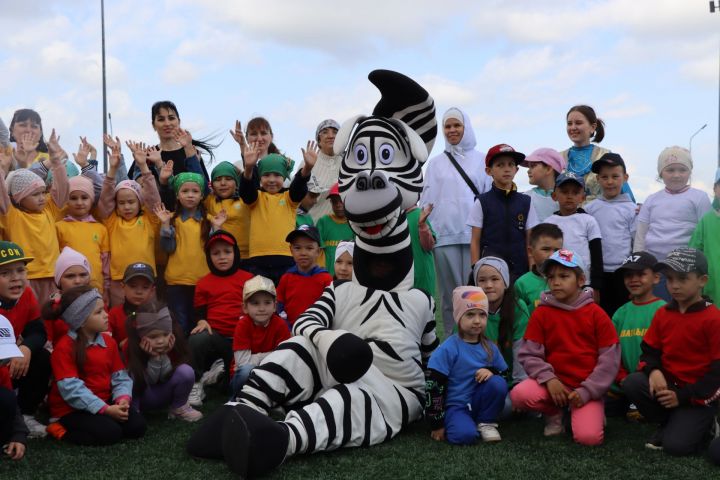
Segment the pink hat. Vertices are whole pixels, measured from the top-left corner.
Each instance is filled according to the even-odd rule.
[[[86,193],[94,202],[95,194],[92,181],[88,178],[83,176],[76,176],[72,177],[68,180],[69,186],[69,192],[80,191]]]
[[[132,180],[124,180],[117,184],[114,190],[114,194],[116,195],[120,189],[128,189],[134,192],[138,198],[140,204],[143,204],[143,199],[141,187],[136,181]]]
[[[531,162],[540,162],[549,166],[558,173],[562,173],[566,167],[566,161],[557,151],[551,148],[539,148],[526,157],[524,161],[520,165],[527,168]]]
[[[487,297],[482,288],[471,286],[462,286],[454,289],[453,292],[453,317],[456,324],[457,324],[464,314],[469,310],[478,309],[488,312],[489,306]]]
[[[26,169],[18,169],[9,173],[5,179],[8,191],[14,202],[18,204],[24,199],[40,189],[45,190],[45,183],[37,174],[30,170]]]
[[[82,254],[71,248],[66,246],[62,251],[58,257],[55,265],[54,276],[55,284],[59,285],[60,279],[67,269],[73,266],[79,266],[85,269],[91,275],[91,267],[87,258]]]

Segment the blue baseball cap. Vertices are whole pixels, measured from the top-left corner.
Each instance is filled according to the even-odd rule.
[[[546,260],[542,264],[539,269],[540,273],[544,275],[549,266],[554,263],[562,265],[569,268],[576,268],[585,269],[584,261],[581,256],[572,250],[565,249],[561,249],[556,251]]]
[[[571,181],[576,183],[580,185],[584,190],[585,186],[585,182],[583,177],[575,174],[575,173],[569,171],[565,171],[556,178],[555,185],[556,188],[563,184]]]

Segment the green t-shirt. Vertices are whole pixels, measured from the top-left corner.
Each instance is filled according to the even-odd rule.
[[[514,313],[513,329],[511,343],[504,345],[499,345],[499,348],[502,353],[506,363],[509,367],[508,372],[508,383],[512,384],[512,366],[514,365],[513,358],[512,344],[517,341],[523,338],[527,327],[529,318],[528,307],[522,299],[516,298]],[[485,334],[488,339],[496,343],[498,342],[500,320],[500,312],[489,314]]]
[[[667,303],[664,300],[657,298],[649,302],[641,304],[637,304],[631,301],[624,304],[614,313],[612,320],[618,335],[621,349],[621,357],[622,365],[628,373],[632,373],[636,371],[641,353],[641,342],[651,323],[656,311],[661,307]],[[614,386],[613,390],[617,390],[617,386]]]
[[[297,211],[296,222],[296,228],[302,226],[300,225],[305,225],[314,226],[314,223],[312,218],[310,214],[308,213],[303,213],[302,214],[300,210]]]
[[[720,303],[720,213],[716,210],[712,210],[703,216],[697,226],[693,234],[689,243],[690,247],[703,251],[707,259],[709,267],[709,278],[703,293],[710,297],[716,305]]]
[[[354,240],[354,234],[345,218],[341,219],[331,214],[327,214],[318,219],[317,226],[321,238],[323,242],[323,248],[325,255],[325,267],[330,274],[334,276],[334,270],[335,252],[338,244],[342,241],[350,241]]]
[[[535,308],[539,305],[541,293],[547,289],[547,284],[545,278],[537,274],[531,270],[518,278],[514,285],[516,298],[520,299],[527,305],[529,314],[532,314]]]
[[[424,251],[420,242],[418,221],[419,217],[422,212],[421,208],[414,208],[406,213],[411,240],[411,246],[414,262],[414,288],[423,289],[434,297],[436,285],[436,277],[433,253]],[[427,222],[433,237],[437,237],[429,221]]]

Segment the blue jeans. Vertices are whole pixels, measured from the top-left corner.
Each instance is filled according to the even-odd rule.
[[[475,386],[470,405],[458,405],[447,407],[445,415],[445,432],[448,443],[464,445],[475,443],[479,436],[477,428],[477,423],[495,423],[503,408],[507,392],[507,382],[500,375],[493,375],[490,379]]]
[[[247,381],[249,377],[251,372],[255,366],[251,364],[247,364],[236,368],[235,372],[230,382],[231,395],[229,400],[234,401],[236,397],[240,392]]]
[[[181,326],[187,337],[195,324],[194,311],[194,298],[195,286],[181,285],[168,285],[166,291],[167,305],[174,318]]]

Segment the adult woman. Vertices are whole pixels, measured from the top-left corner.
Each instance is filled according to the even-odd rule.
[[[325,119],[316,127],[316,140],[320,149],[316,164],[312,171],[312,175],[318,188],[322,193],[318,199],[316,204],[311,208],[309,212],[316,224],[323,215],[332,213],[332,207],[330,199],[325,195],[338,180],[340,163],[342,159],[342,154],[335,155],[333,149],[334,140],[340,126],[334,119]]]
[[[49,159],[48,148],[44,139],[41,118],[37,112],[31,109],[20,109],[15,112],[11,121],[9,129],[9,141],[15,143],[12,153],[12,162],[11,171],[20,168],[28,168],[31,164],[41,161]]]
[[[442,295],[442,310],[445,335],[450,335],[455,324],[452,313],[452,291],[457,287],[466,283],[471,271],[470,250],[471,231],[466,222],[470,210],[477,196],[489,190],[492,184],[491,178],[487,176],[484,170],[484,154],[475,149],[476,141],[469,117],[458,108],[453,107],[446,111],[443,117],[443,129],[445,137],[445,151],[430,160],[425,175],[425,182],[420,201],[421,206],[434,205],[429,220],[436,234],[437,241],[434,250],[435,262],[439,287]],[[463,178],[463,173],[473,185],[473,190]]]

